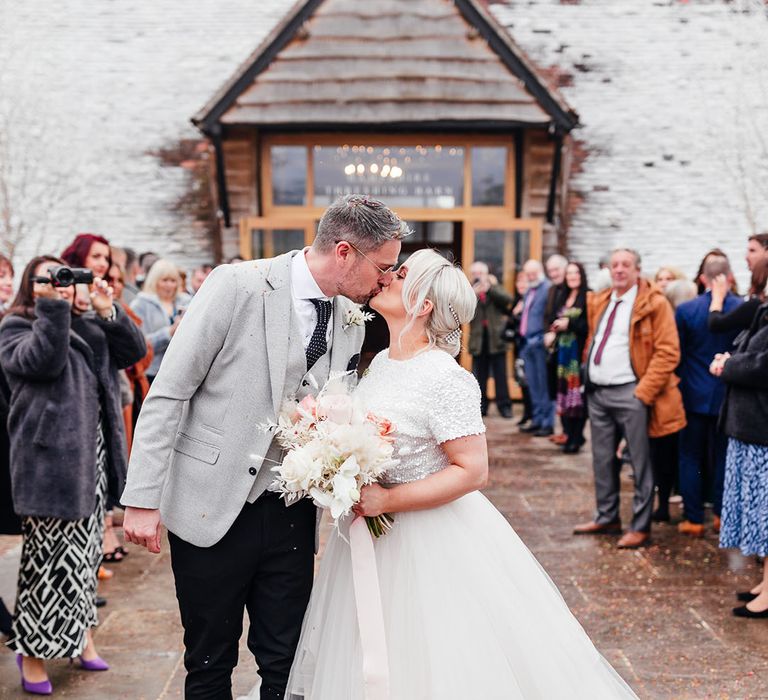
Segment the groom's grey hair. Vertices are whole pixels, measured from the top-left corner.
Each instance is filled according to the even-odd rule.
[[[390,240],[399,240],[412,233],[407,224],[382,202],[366,195],[352,194],[338,198],[325,212],[319,223],[313,247],[320,252],[328,252],[341,240],[347,241],[363,252],[374,251]]]

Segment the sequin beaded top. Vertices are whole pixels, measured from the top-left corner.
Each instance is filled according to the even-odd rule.
[[[474,376],[461,367],[449,354],[441,350],[430,350],[403,361],[389,359],[388,350],[384,350],[375,357],[359,384],[355,394],[365,409],[390,420],[395,426],[394,458],[400,463],[382,476],[382,483],[396,484],[419,480],[448,466],[447,456],[440,446],[444,442],[461,437],[485,433],[485,428],[481,416],[481,396],[479,387]]]

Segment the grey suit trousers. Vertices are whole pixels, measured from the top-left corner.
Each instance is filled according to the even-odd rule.
[[[654,491],[654,483],[648,435],[648,407],[633,395],[637,384],[633,383],[627,385],[596,387],[589,397],[588,407],[591,426],[592,447],[597,509],[595,522],[601,524],[619,521],[620,467],[615,458],[616,445],[622,436],[626,439],[633,468],[635,489],[631,530],[646,532],[650,530]]]

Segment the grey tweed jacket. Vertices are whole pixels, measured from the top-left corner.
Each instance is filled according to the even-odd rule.
[[[292,302],[290,278],[292,251],[279,257],[216,267],[194,298],[168,348],[160,370],[145,401],[137,424],[122,505],[146,508],[160,508],[162,521],[172,533],[197,546],[209,547],[223,537],[241,511],[260,470],[273,435],[260,427],[276,418],[286,394],[285,384]],[[356,366],[364,334],[362,326],[345,326],[344,320],[353,302],[336,296],[333,311],[333,337],[330,361],[331,373]]]

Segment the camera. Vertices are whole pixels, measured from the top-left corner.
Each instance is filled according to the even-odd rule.
[[[49,283],[54,287],[60,288],[80,284],[92,284],[94,280],[94,276],[92,271],[86,268],[71,268],[67,266],[60,265],[47,268],[49,277],[38,276],[32,279],[34,282],[43,283]]]

